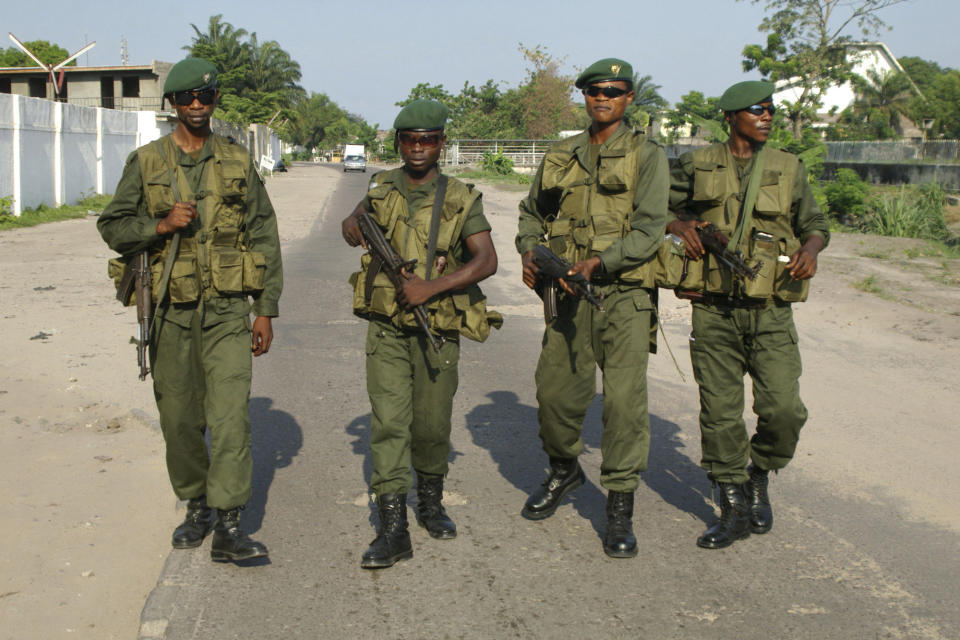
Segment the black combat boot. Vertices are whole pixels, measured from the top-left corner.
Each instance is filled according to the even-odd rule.
[[[632,527],[632,521],[634,502],[634,492],[609,491],[606,505],[607,527],[604,539],[604,550],[607,555],[614,558],[629,558],[637,555],[637,546]]]
[[[750,525],[749,512],[744,485],[718,483],[720,494],[720,505],[721,513],[719,521],[710,527],[697,541],[697,545],[703,548],[716,549],[728,547],[736,540],[748,537],[750,533]]]
[[[194,548],[201,545],[204,538],[211,530],[211,522],[212,510],[207,506],[205,496],[189,499],[185,519],[174,531],[172,537],[172,546],[176,549]]]
[[[217,562],[239,561],[268,556],[268,551],[264,545],[249,538],[239,527],[239,522],[241,507],[236,507],[231,509],[218,511],[211,547],[211,560]]]
[[[377,501],[380,522],[377,536],[363,555],[361,563],[362,568],[373,569],[392,567],[397,561],[412,558],[413,554],[408,528],[408,523],[406,509],[406,495],[400,494],[384,494],[378,496]]]
[[[521,513],[526,519],[537,520],[547,518],[554,513],[563,497],[583,484],[585,477],[577,459],[550,458],[550,470],[547,477],[541,486],[529,496]]]
[[[749,478],[746,488],[750,514],[751,532],[759,534],[763,534],[771,530],[773,523],[773,515],[768,494],[769,472],[752,465],[748,468]]]
[[[418,474],[416,519],[419,525],[425,528],[431,537],[438,539],[451,539],[456,537],[457,533],[455,524],[447,515],[442,504],[443,484],[443,477],[426,477]]]

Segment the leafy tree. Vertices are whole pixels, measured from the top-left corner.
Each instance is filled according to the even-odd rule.
[[[743,71],[758,70],[763,77],[772,81],[790,80],[799,95],[794,102],[784,101],[795,139],[802,138],[802,127],[814,119],[824,91],[831,85],[841,84],[850,78],[853,62],[846,45],[853,41],[844,31],[855,25],[864,37],[875,36],[888,25],[877,14],[883,9],[907,0],[749,0],[755,4],[763,2],[767,13],[758,29],[767,33],[766,45],[750,44],[743,49]]]
[[[960,138],[960,71],[949,68],[941,68],[937,63],[914,57],[905,57],[900,59],[901,64],[922,94],[913,98],[908,108],[908,114],[911,119],[919,124],[925,119],[933,120],[933,127],[927,132],[930,137]]]
[[[909,79],[904,73],[894,72],[882,74],[876,70],[869,69],[866,76],[853,76],[853,82],[857,95],[855,103],[841,114],[837,125],[830,127],[827,134],[834,139],[861,139],[879,140],[899,138],[900,118],[908,113],[914,91]]]
[[[659,93],[660,85],[653,83],[651,75],[640,76],[640,73],[634,73],[633,80],[634,101],[628,106],[625,116],[627,122],[636,127],[643,129],[647,127],[652,116],[670,104]]]
[[[718,97],[706,97],[700,91],[692,91],[680,97],[681,101],[675,105],[674,110],[668,112],[665,124],[671,138],[675,136],[677,131],[690,124],[692,136],[696,136],[704,127],[709,135],[706,136],[709,141],[726,140],[726,135],[722,133],[723,115],[717,105]]]
[[[572,99],[571,94],[574,79],[559,72],[564,59],[557,59],[548,53],[545,47],[537,44],[533,49],[525,47],[521,43],[518,48],[529,65],[526,83],[518,87],[518,97],[521,108],[520,119],[520,132],[528,139],[555,138],[559,131],[575,127],[578,121],[577,108]]]
[[[192,56],[205,58],[218,68],[218,86],[222,96],[214,116],[227,121],[241,123],[266,123],[275,118],[290,120],[295,115],[293,106],[305,93],[297,83],[301,76],[300,67],[276,41],[259,42],[256,33],[249,33],[222,20],[222,15],[210,16],[206,31],[191,23],[195,35],[191,44],[184,47]]]
[[[67,50],[46,40],[24,41],[24,45],[43,62],[49,65],[55,65],[67,58],[70,54]],[[36,62],[18,47],[13,46],[0,51],[0,67],[37,67]],[[64,66],[77,66],[77,61],[73,60]]]

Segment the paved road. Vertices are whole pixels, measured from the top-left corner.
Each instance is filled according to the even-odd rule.
[[[362,344],[365,326],[349,313],[347,277],[359,262],[359,252],[341,241],[338,221],[360,198],[368,175],[344,175],[310,235],[285,254],[286,285],[274,349],[256,365],[252,404],[255,497],[245,516],[246,527],[271,548],[270,564],[248,567],[210,563],[208,542],[199,550],[173,552],[143,614],[142,637],[191,638],[748,638],[960,638],[956,596],[959,566],[956,534],[904,519],[878,495],[872,500],[847,498],[843,487],[817,482],[798,464],[772,481],[778,520],[773,531],[720,551],[697,550],[693,542],[713,515],[708,485],[698,467],[695,385],[681,383],[666,352],[652,358],[650,380],[652,436],[651,465],[638,491],[635,521],[641,552],[634,560],[611,560],[601,552],[605,497],[599,487],[600,404],[595,401],[586,420],[584,465],[589,481],[547,521],[529,523],[518,515],[526,494],[542,480],[545,461],[538,444],[532,375],[543,321],[515,314],[484,345],[464,344],[461,360],[461,384],[455,405],[449,510],[461,533],[454,541],[434,541],[413,523],[414,558],[387,571],[361,571],[359,557],[374,535],[374,515],[367,501],[369,408],[364,388]],[[514,284],[496,279],[485,288],[493,304],[516,304]],[[667,335],[680,361],[687,359],[682,328],[669,326]],[[502,262],[515,260],[508,237],[497,240]]]

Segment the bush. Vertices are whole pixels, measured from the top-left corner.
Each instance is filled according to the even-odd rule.
[[[0,197],[0,222],[13,218],[13,196],[7,196],[5,197]]]
[[[869,188],[867,184],[859,178],[856,172],[850,169],[842,168],[837,170],[835,181],[824,184],[823,189],[829,210],[835,216],[850,223],[862,217],[866,210],[866,205]]]
[[[896,195],[885,194],[871,200],[870,211],[864,216],[863,227],[865,231],[887,236],[918,238],[941,241],[947,239],[948,233],[943,211],[945,194],[937,183],[927,183],[915,188],[901,187]]]
[[[514,163],[511,159],[505,156],[500,151],[496,154],[485,150],[481,163],[482,170],[484,174],[495,175],[512,175]]]

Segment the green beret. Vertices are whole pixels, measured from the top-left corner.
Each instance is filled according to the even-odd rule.
[[[737,111],[771,98],[775,89],[775,83],[761,81],[744,81],[733,85],[724,92],[718,103],[718,107],[724,111]]]
[[[199,58],[188,57],[174,65],[171,69],[164,83],[163,91],[164,95],[176,92],[212,87],[216,87],[217,70],[215,66],[206,60]]]
[[[580,74],[576,80],[575,85],[578,89],[582,89],[587,85],[598,82],[619,80],[624,81],[632,88],[633,80],[633,73],[632,66],[627,62],[623,60],[615,58],[606,58],[598,61],[589,66]]]
[[[418,99],[409,103],[401,109],[394,122],[394,130],[428,130],[443,129],[450,110],[438,101],[423,99]]]

